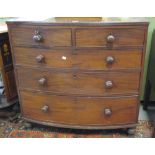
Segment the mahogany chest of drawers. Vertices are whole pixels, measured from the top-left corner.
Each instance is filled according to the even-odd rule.
[[[53,18],[42,21],[11,21],[7,22],[9,30],[9,35],[12,48],[14,61],[16,78],[17,82],[22,114],[25,119],[29,121],[53,126],[82,129],[97,129],[120,128],[126,128],[135,126],[138,118],[139,104],[139,93],[142,76],[146,42],[148,23],[144,21],[130,20],[132,21],[110,21],[108,18],[100,21],[63,21]]]

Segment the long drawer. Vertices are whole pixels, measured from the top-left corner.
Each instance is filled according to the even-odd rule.
[[[109,125],[118,125],[125,124],[136,123],[137,119],[137,114],[138,99],[135,95],[135,97],[120,97],[122,98],[116,97],[111,98],[97,97],[86,97],[64,96],[59,96],[40,93],[35,93],[26,91],[22,91],[20,92],[21,96],[21,104],[24,118],[29,118],[38,121],[49,122],[70,125],[78,125],[82,126],[93,125],[100,125],[104,126]]]
[[[118,69],[130,69],[141,68],[141,63],[142,51],[137,49],[138,50],[74,50],[76,51],[68,50],[56,50],[42,49],[28,48],[24,48],[16,47],[14,51],[15,57],[15,63],[19,65],[31,66],[36,67],[41,67],[62,68],[73,68],[75,67],[82,70],[105,70],[109,69],[113,70]]]
[[[117,94],[134,93],[138,93],[139,88],[139,84],[140,72],[104,72],[106,73],[100,72],[79,72],[75,70],[71,71],[63,71],[65,72],[59,71],[53,70],[53,71],[37,69],[32,69],[28,68],[18,67],[17,71],[19,83],[19,87],[22,89],[29,89],[45,91],[57,92],[61,93],[74,94],[95,95],[106,95]]]
[[[76,46],[79,47],[106,47],[110,45],[114,46],[112,47],[127,46],[141,46],[144,44],[144,40],[145,36],[144,37],[145,32],[143,28],[141,27],[136,27],[138,28],[133,27],[129,28],[120,28],[113,27],[109,28],[85,28],[87,29],[82,28],[76,29],[76,33],[75,31],[76,37]]]
[[[71,29],[67,28],[53,28],[49,26],[42,27],[40,26],[28,26],[24,27],[20,26],[15,26],[17,27],[12,27],[11,32],[10,32],[12,36],[13,40],[12,39],[12,44],[16,46],[20,45],[27,46],[36,46],[53,47],[58,47],[71,46]]]

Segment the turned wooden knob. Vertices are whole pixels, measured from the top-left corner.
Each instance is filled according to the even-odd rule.
[[[44,56],[43,55],[40,55],[36,56],[36,60],[39,64],[40,63],[44,62]]]
[[[112,110],[110,108],[106,108],[104,109],[104,113],[106,116],[110,116],[112,114]]]
[[[42,78],[38,80],[38,83],[41,85],[45,85],[47,81],[46,78]]]
[[[108,56],[106,59],[107,64],[112,64],[114,62],[114,58],[112,56]]]
[[[46,113],[47,111],[48,113],[49,107],[46,105],[42,107],[41,110],[41,111]]]
[[[106,81],[105,84],[105,88],[109,89],[113,87],[113,82],[111,81]]]
[[[43,38],[40,34],[39,31],[36,30],[34,35],[33,36],[33,40],[36,42],[40,42],[44,39]]]
[[[110,35],[107,36],[107,42],[109,43],[113,43],[115,41],[115,37],[114,36],[110,34]]]

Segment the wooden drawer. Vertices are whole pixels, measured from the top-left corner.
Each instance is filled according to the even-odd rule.
[[[17,45],[32,46],[41,46],[48,47],[71,46],[71,29],[63,28],[52,28],[49,26],[43,26],[45,27],[37,26],[29,26],[25,27],[15,26],[17,27],[12,27],[11,32],[12,41],[13,45]],[[39,41],[39,36],[41,36],[41,38]]]
[[[135,28],[136,27],[130,28],[120,28],[113,27],[109,28],[85,28],[87,29],[82,28],[76,29],[76,46],[79,47],[104,47],[111,46],[115,47],[124,46],[142,46],[144,43],[144,35],[145,31],[144,31],[143,27],[139,27]]]
[[[140,73],[138,72],[128,72],[124,73],[118,72],[112,73],[108,72],[104,73],[96,73],[92,72],[86,73],[70,71],[61,72],[55,71],[49,71],[38,69],[28,69],[21,67],[17,69],[19,83],[19,87],[22,89],[29,89],[47,91],[57,92],[61,93],[72,94],[96,95],[106,95],[117,94],[134,93],[138,93],[139,87],[139,79]]]
[[[110,70],[117,69],[130,69],[141,68],[141,63],[142,51],[140,50],[77,50],[76,49],[75,54],[70,50],[49,50],[45,49],[25,48],[20,48],[16,47],[14,51],[15,57],[15,63],[20,65],[38,67],[42,67],[63,68],[73,68],[75,67],[82,70],[101,70],[112,69]]]
[[[137,119],[137,106],[138,101],[137,97],[120,97],[122,98],[116,97],[111,98],[97,97],[86,97],[64,96],[58,96],[39,93],[35,93],[24,91],[20,92],[21,96],[21,100],[22,104],[23,115],[25,118],[29,118],[33,120],[47,122],[57,123],[67,125],[81,125],[79,126],[96,125],[102,126],[111,125],[116,125],[125,124],[136,123]]]

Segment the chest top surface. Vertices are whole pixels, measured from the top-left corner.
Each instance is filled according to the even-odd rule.
[[[77,25],[86,26],[100,26],[121,25],[148,25],[148,21],[144,18],[128,17],[125,18],[121,17],[57,17],[45,18],[41,18],[37,17],[39,18],[14,18],[8,21],[7,20],[7,24],[15,23],[16,24],[31,24],[50,25],[57,25],[64,26],[62,25],[71,26],[79,26]]]

